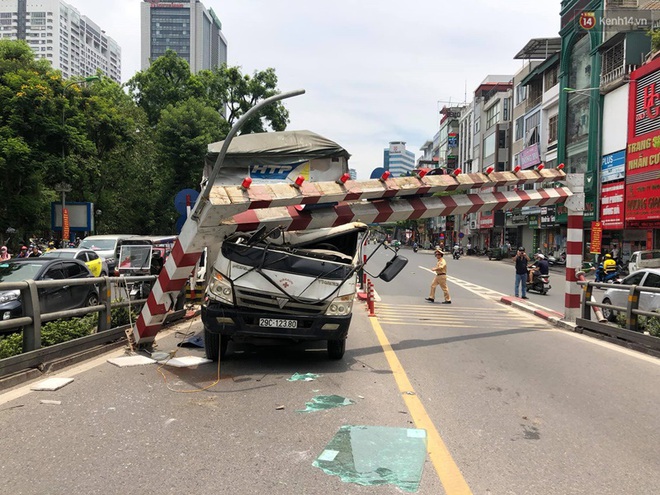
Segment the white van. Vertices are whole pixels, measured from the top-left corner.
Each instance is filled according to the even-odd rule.
[[[94,250],[96,252],[107,261],[109,271],[110,275],[114,275],[117,262],[118,243],[122,240],[136,236],[131,234],[114,234],[112,235],[94,235],[85,237],[81,242],[80,247]]]

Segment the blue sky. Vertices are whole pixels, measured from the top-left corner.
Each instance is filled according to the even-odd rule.
[[[306,89],[306,94],[285,101],[292,121],[287,129],[309,129],[337,142],[352,154],[349,165],[357,170],[358,178],[367,178],[373,168],[382,165],[383,150],[390,141],[406,141],[407,149],[420,156],[419,148],[437,132],[439,123],[438,110],[445,101],[462,102],[488,74],[514,74],[523,63],[512,58],[531,38],[558,36],[560,0],[410,0],[320,0],[202,0],[205,6],[214,10],[220,19],[229,45],[229,65],[240,66],[246,74],[272,67],[277,71],[280,90]],[[124,83],[140,68],[140,0],[114,0],[107,2],[84,0],[64,0],[98,24],[122,46],[122,70]]]

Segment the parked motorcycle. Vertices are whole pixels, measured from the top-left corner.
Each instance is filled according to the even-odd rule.
[[[460,259],[460,257],[461,255],[459,250],[454,250],[453,253],[453,259],[456,260]]]
[[[418,251],[418,247],[416,244],[412,246],[414,247],[412,248],[414,253],[417,253]]]
[[[532,291],[537,292],[542,295],[546,295],[551,288],[549,280],[549,275],[542,275],[537,272],[535,272],[532,279],[532,282],[527,281],[526,291]]]

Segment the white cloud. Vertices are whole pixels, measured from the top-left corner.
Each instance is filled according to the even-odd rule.
[[[421,0],[405,2],[398,0],[340,0],[326,1],[290,0],[277,2],[270,0],[202,0],[205,6],[214,10],[222,23],[224,34],[229,43],[229,64],[239,66],[248,74],[271,67],[276,70],[282,92],[304,87],[307,94],[284,101],[291,114],[290,129],[309,129],[338,142],[352,154],[350,166],[357,169],[359,178],[367,178],[373,168],[382,165],[383,150],[391,140],[407,140],[407,148],[419,155],[419,147],[438,130],[438,100],[463,101],[488,74],[513,74],[522,64],[512,58],[531,38],[558,36],[560,0],[465,0],[457,2],[442,0]],[[81,0],[67,1],[98,24],[122,46],[123,81],[127,80],[140,68],[140,0],[112,0],[110,9],[108,2]]]

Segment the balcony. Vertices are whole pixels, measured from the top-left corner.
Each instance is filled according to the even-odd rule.
[[[615,83],[622,83],[627,82],[630,73],[638,68],[638,66],[634,64],[624,64],[612,69],[605,73],[601,74],[600,79],[600,85],[601,89],[605,89],[605,87],[611,85]]]
[[[542,94],[541,94],[533,93],[535,94],[530,94],[526,101],[525,110],[526,112],[530,110],[538,105],[542,102]]]
[[[638,8],[639,6],[638,0],[607,0],[607,9],[618,8]]]

